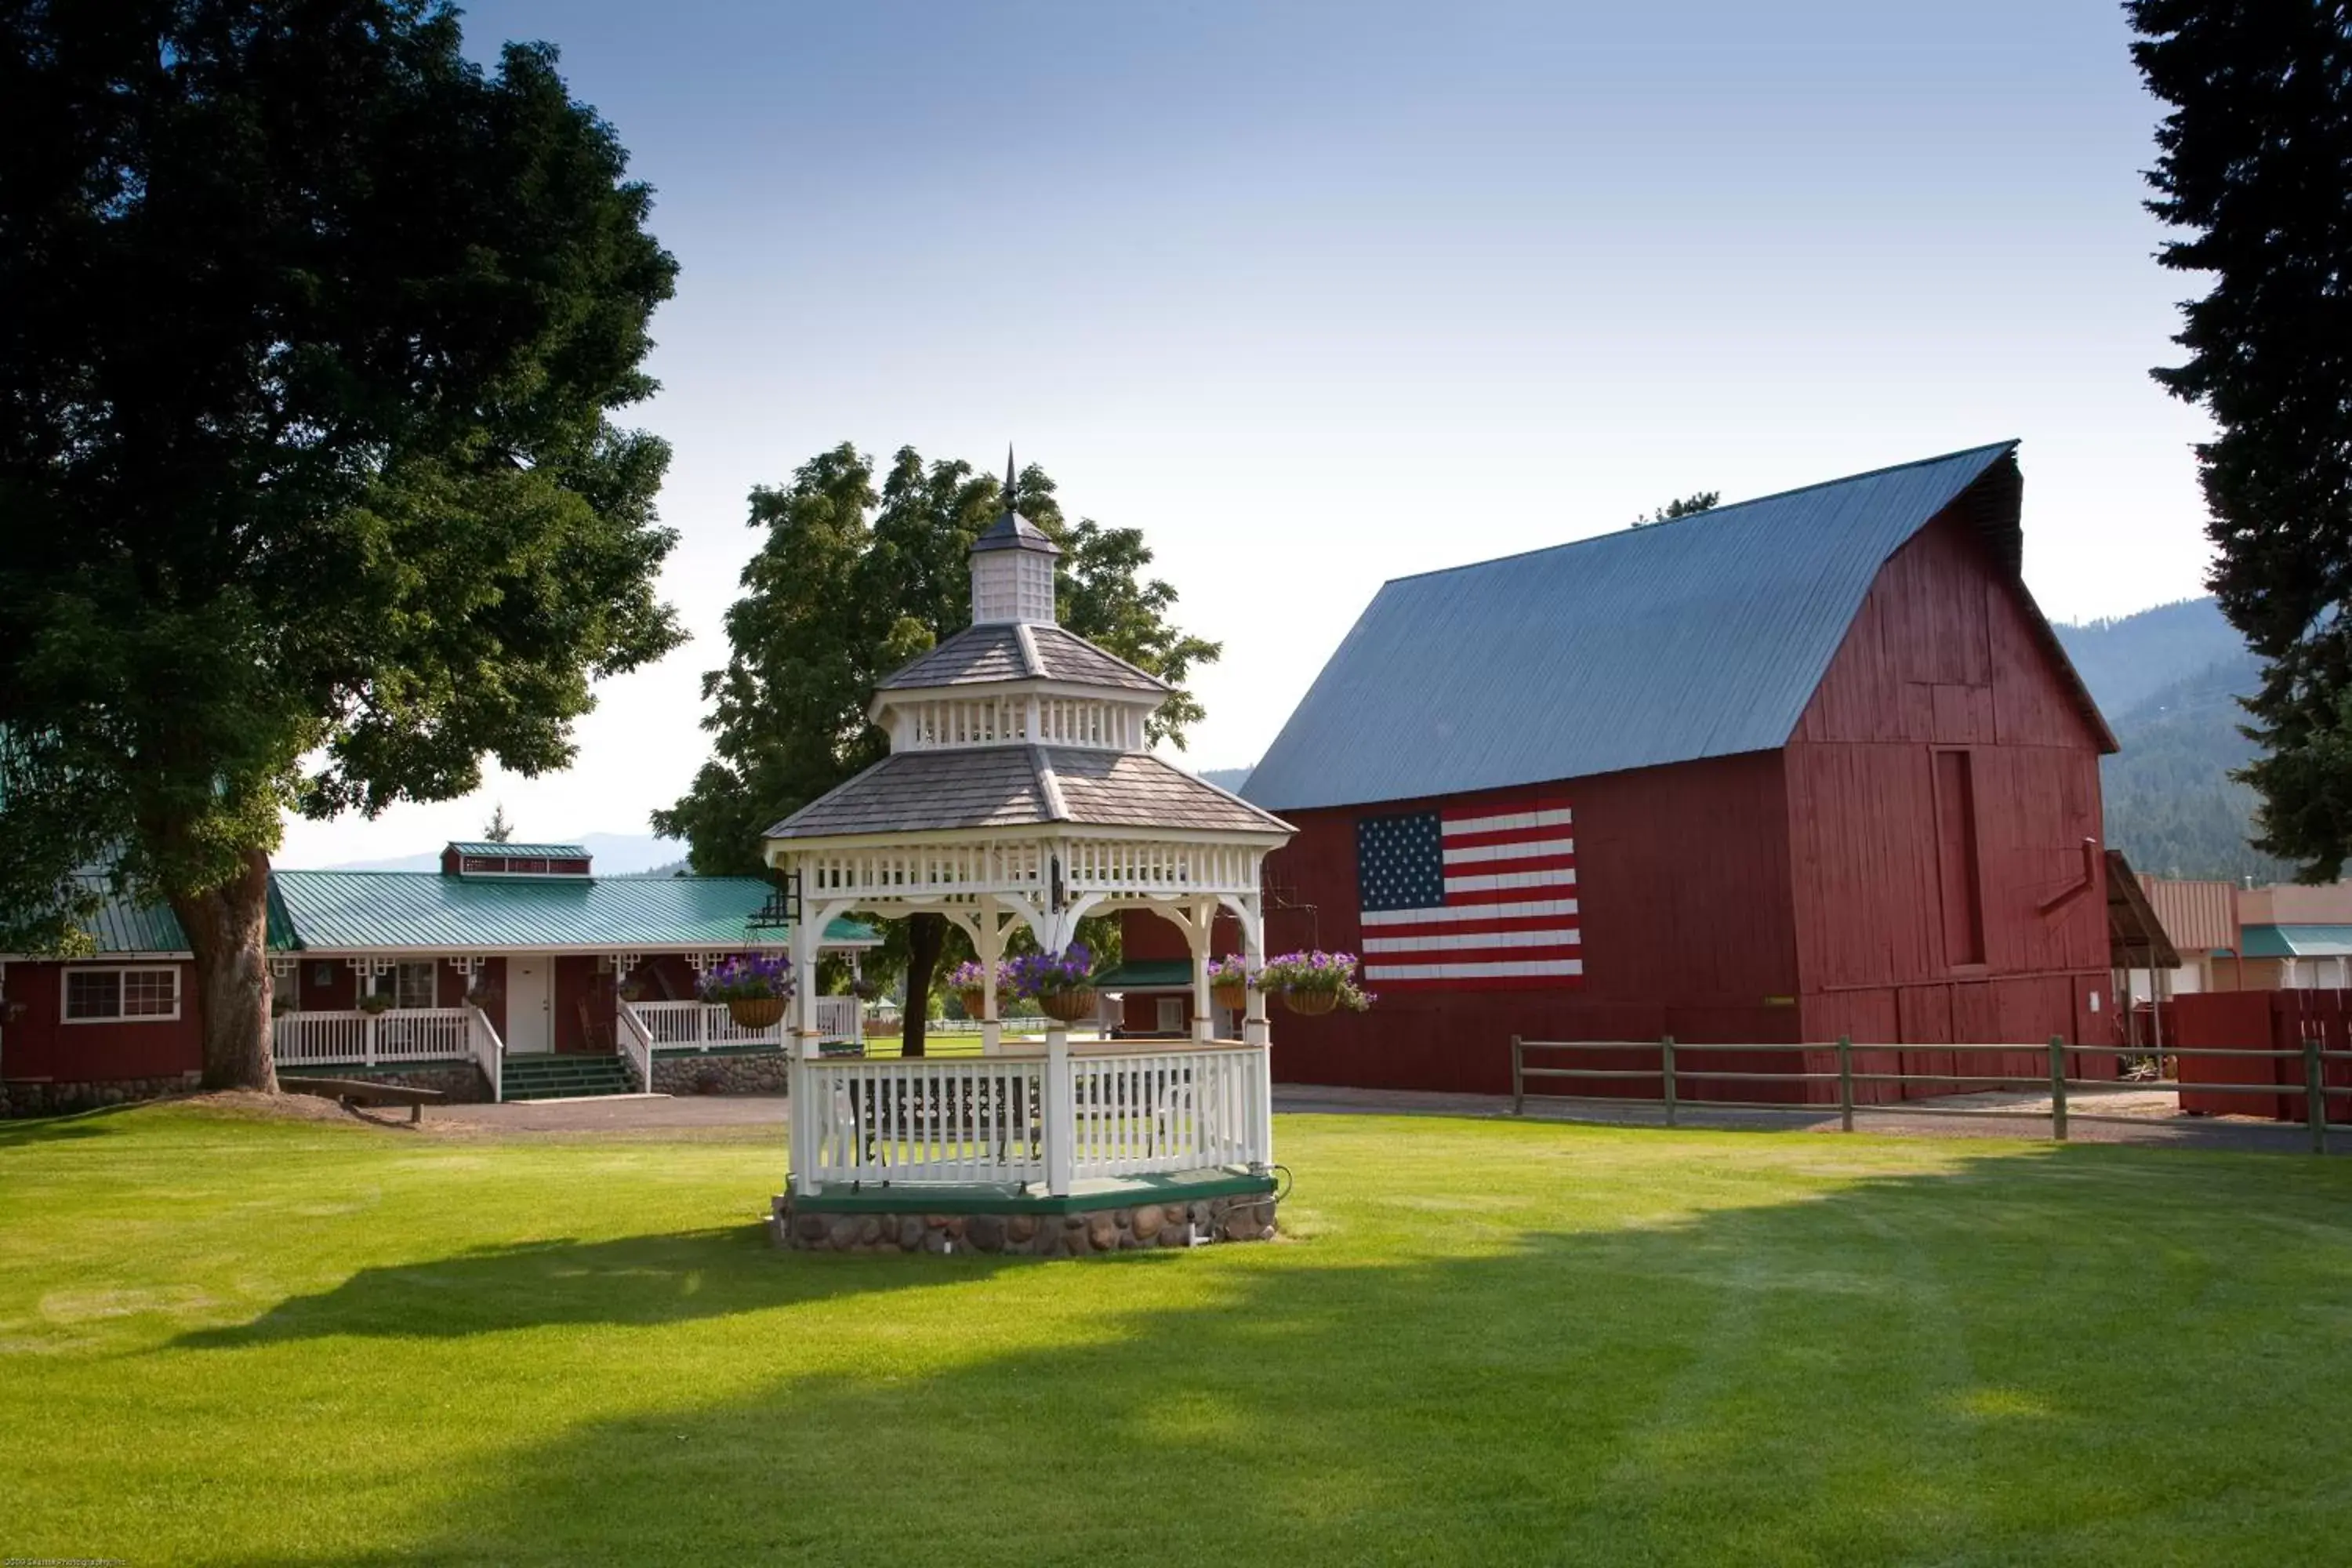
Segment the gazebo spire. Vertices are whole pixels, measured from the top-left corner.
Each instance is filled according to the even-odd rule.
[[[1007,469],[1003,488],[1006,513],[1018,518],[1017,494],[1017,472],[1014,462],[1013,443],[1008,442]]]

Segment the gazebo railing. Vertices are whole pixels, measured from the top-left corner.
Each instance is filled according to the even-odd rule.
[[[1030,1184],[1060,1195],[1080,1181],[1221,1168],[1261,1168],[1271,1163],[1270,1086],[1266,1049],[1232,1042],[1192,1042],[1162,1048],[1053,1048],[977,1058],[795,1059],[793,1121],[795,1182],[804,1193],[835,1184]]]

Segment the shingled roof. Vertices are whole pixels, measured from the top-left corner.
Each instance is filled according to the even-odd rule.
[[[1016,745],[895,752],[769,829],[766,837],[789,839],[892,832],[936,831],[1066,823],[1081,826],[1131,826],[1287,834],[1291,828],[1276,817],[1148,753]]]
[[[1387,583],[1355,624],[1244,786],[1249,800],[1280,810],[1428,797],[1766,750],[1785,745],[1886,560],[1948,508],[1969,520],[2013,580],[2022,556],[2016,443],[2003,442],[1720,508],[1689,518]],[[2038,612],[2033,624],[2095,732],[2114,749],[2104,721]]]
[[[882,679],[877,690],[963,685],[1033,679],[1152,692],[1171,690],[1167,683],[1055,624],[989,623],[969,626]]]

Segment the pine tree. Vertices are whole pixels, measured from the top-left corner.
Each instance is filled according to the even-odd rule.
[[[2126,8],[2140,36],[2132,51],[2152,93],[2172,108],[2159,126],[2150,211],[2191,235],[2163,247],[2162,265],[2214,278],[2209,293],[2183,305],[2185,363],[2152,373],[2173,395],[2206,408],[2219,432],[2196,449],[2218,560],[2210,580],[2225,614],[2263,661],[2260,689],[2246,702],[2263,753],[2241,775],[2260,793],[2259,847],[2297,863],[2305,879],[2332,879],[2352,851],[2352,9],[2341,0],[2138,0]]]

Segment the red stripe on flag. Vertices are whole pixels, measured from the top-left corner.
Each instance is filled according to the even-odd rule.
[[[1543,899],[1554,892],[1569,897],[1575,884],[1564,879],[1550,882],[1501,888],[1447,891],[1447,907],[1465,907],[1477,904],[1533,901]]]
[[[1472,847],[1573,837],[1573,827],[1567,824],[1469,832],[1448,830],[1442,833],[1442,846],[1447,849]]]
[[[1449,878],[1485,875],[1508,874],[1540,870],[1574,869],[1577,857],[1570,852],[1549,855],[1453,863],[1444,866],[1444,873]]]
[[[1454,992],[1469,990],[1508,990],[1583,988],[1583,975],[1547,975],[1490,976],[1381,981],[1368,976],[1365,984],[1379,995],[1412,992]]]

